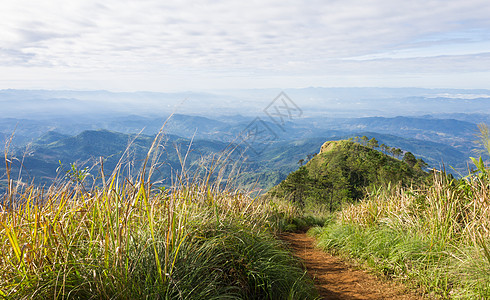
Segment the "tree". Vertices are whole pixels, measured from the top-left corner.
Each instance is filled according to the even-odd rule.
[[[366,146],[368,141],[368,137],[364,135],[364,136],[361,137],[361,143],[362,145]]]
[[[302,167],[305,161],[304,159],[300,159],[298,162],[299,167]]]
[[[369,143],[367,143],[370,148],[374,149],[379,147],[379,144],[377,140],[374,137],[372,138],[367,142]]]
[[[403,152],[402,151],[400,148],[396,148],[394,146],[391,150],[391,153],[392,151],[394,157],[397,158],[399,158]]]
[[[301,205],[302,207],[304,204],[304,200],[309,190],[310,190],[309,186],[310,178],[309,180],[308,170],[303,166],[296,171],[288,175],[288,176],[284,182],[284,187],[287,192],[292,196],[292,201]]]
[[[383,153],[386,154],[387,154],[387,152],[389,148],[388,146],[383,143],[383,144],[380,145],[380,147]]]
[[[428,167],[428,165],[423,159],[419,158],[420,159],[417,159],[416,163],[414,167],[414,168],[422,170]]]
[[[313,157],[317,155],[317,153],[311,153],[307,155],[307,159],[308,161],[312,159]]]
[[[394,158],[394,153],[395,147],[393,147],[387,146],[387,150],[388,154],[392,155]]]
[[[409,165],[410,167],[414,167],[416,165],[417,161],[416,157],[410,152],[406,152],[403,158],[403,161]]]

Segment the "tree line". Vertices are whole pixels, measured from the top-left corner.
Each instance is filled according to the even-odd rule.
[[[348,140],[362,145],[374,149],[379,149],[383,154],[390,155],[395,158],[399,159],[403,156],[402,161],[406,162],[410,166],[419,169],[424,169],[428,167],[428,164],[423,161],[423,159],[419,158],[417,159],[411,152],[407,151],[403,151],[402,149],[395,147],[391,147],[385,144],[384,143],[380,145],[378,141],[373,137],[370,140],[367,136],[363,135],[362,137],[356,136],[348,139]]]
[[[415,158],[411,152],[404,152],[403,161],[385,154],[377,150],[352,141],[339,141],[334,148],[319,155],[308,155],[309,163],[304,160],[297,163],[300,165],[298,170],[288,175],[286,179],[270,191],[270,196],[285,197],[305,208],[322,206],[331,211],[337,210],[345,203],[355,202],[363,198],[367,190],[392,184],[400,184],[407,186],[423,182],[428,174],[423,169],[424,165],[423,160]],[[371,139],[372,146],[375,139]]]

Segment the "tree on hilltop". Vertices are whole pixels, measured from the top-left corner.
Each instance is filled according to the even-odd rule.
[[[365,136],[363,136],[359,139],[361,139],[361,144],[365,146],[367,145],[368,141],[368,137],[364,135]]]
[[[379,147],[379,144],[377,140],[374,137],[370,139],[367,144],[370,148],[374,149]]]
[[[414,167],[416,165],[417,161],[416,157],[410,152],[406,152],[403,158],[403,161],[409,165],[410,167]]]
[[[389,150],[389,146],[387,146],[387,145],[383,143],[383,144],[380,145],[381,151],[385,154],[387,154]]]
[[[305,162],[305,159],[300,159],[298,162],[299,167],[302,167]]]
[[[391,153],[394,155],[392,156],[398,159],[401,155],[404,152],[399,148],[394,147],[391,149]]]
[[[414,167],[416,169],[424,170],[424,169],[428,167],[428,165],[423,159],[419,158],[419,160],[418,158]]]
[[[307,155],[307,161],[311,160],[313,157],[317,155],[317,153],[311,153]]]

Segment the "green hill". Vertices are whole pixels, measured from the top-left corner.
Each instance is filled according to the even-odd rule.
[[[286,179],[269,192],[270,196],[285,197],[302,206],[315,207],[319,204],[331,211],[338,209],[344,203],[354,202],[363,198],[368,188],[393,184],[411,185],[424,181],[428,174],[416,164],[409,163],[389,156],[378,151],[354,142],[343,140],[341,141],[330,141],[323,144],[319,153],[303,166],[296,171],[288,175]]]

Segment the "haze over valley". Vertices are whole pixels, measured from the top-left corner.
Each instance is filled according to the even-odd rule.
[[[317,153],[324,141],[367,136],[387,145],[411,152],[428,163],[429,168],[446,168],[457,176],[467,173],[469,157],[477,155],[475,141],[479,123],[490,123],[490,90],[391,88],[306,88],[281,90],[273,89],[225,90],[202,93],[179,93],[84,91],[0,90],[0,102],[5,110],[0,121],[0,136],[3,145],[13,137],[10,154],[17,159],[17,170],[22,171],[21,180],[48,184],[59,175],[60,162],[65,165],[75,163],[85,166],[96,163],[101,157],[113,162],[106,165],[114,166],[130,142],[138,135],[136,157],[142,158],[151,145],[152,138],[162,127],[168,141],[165,157],[161,161],[166,165],[160,179],[169,183],[172,172],[181,168],[176,150],[192,149],[191,164],[231,148],[241,160],[245,186],[258,180],[262,189],[276,184],[298,167],[298,161],[305,158],[307,154]],[[252,137],[245,135],[258,123],[267,130]]]

